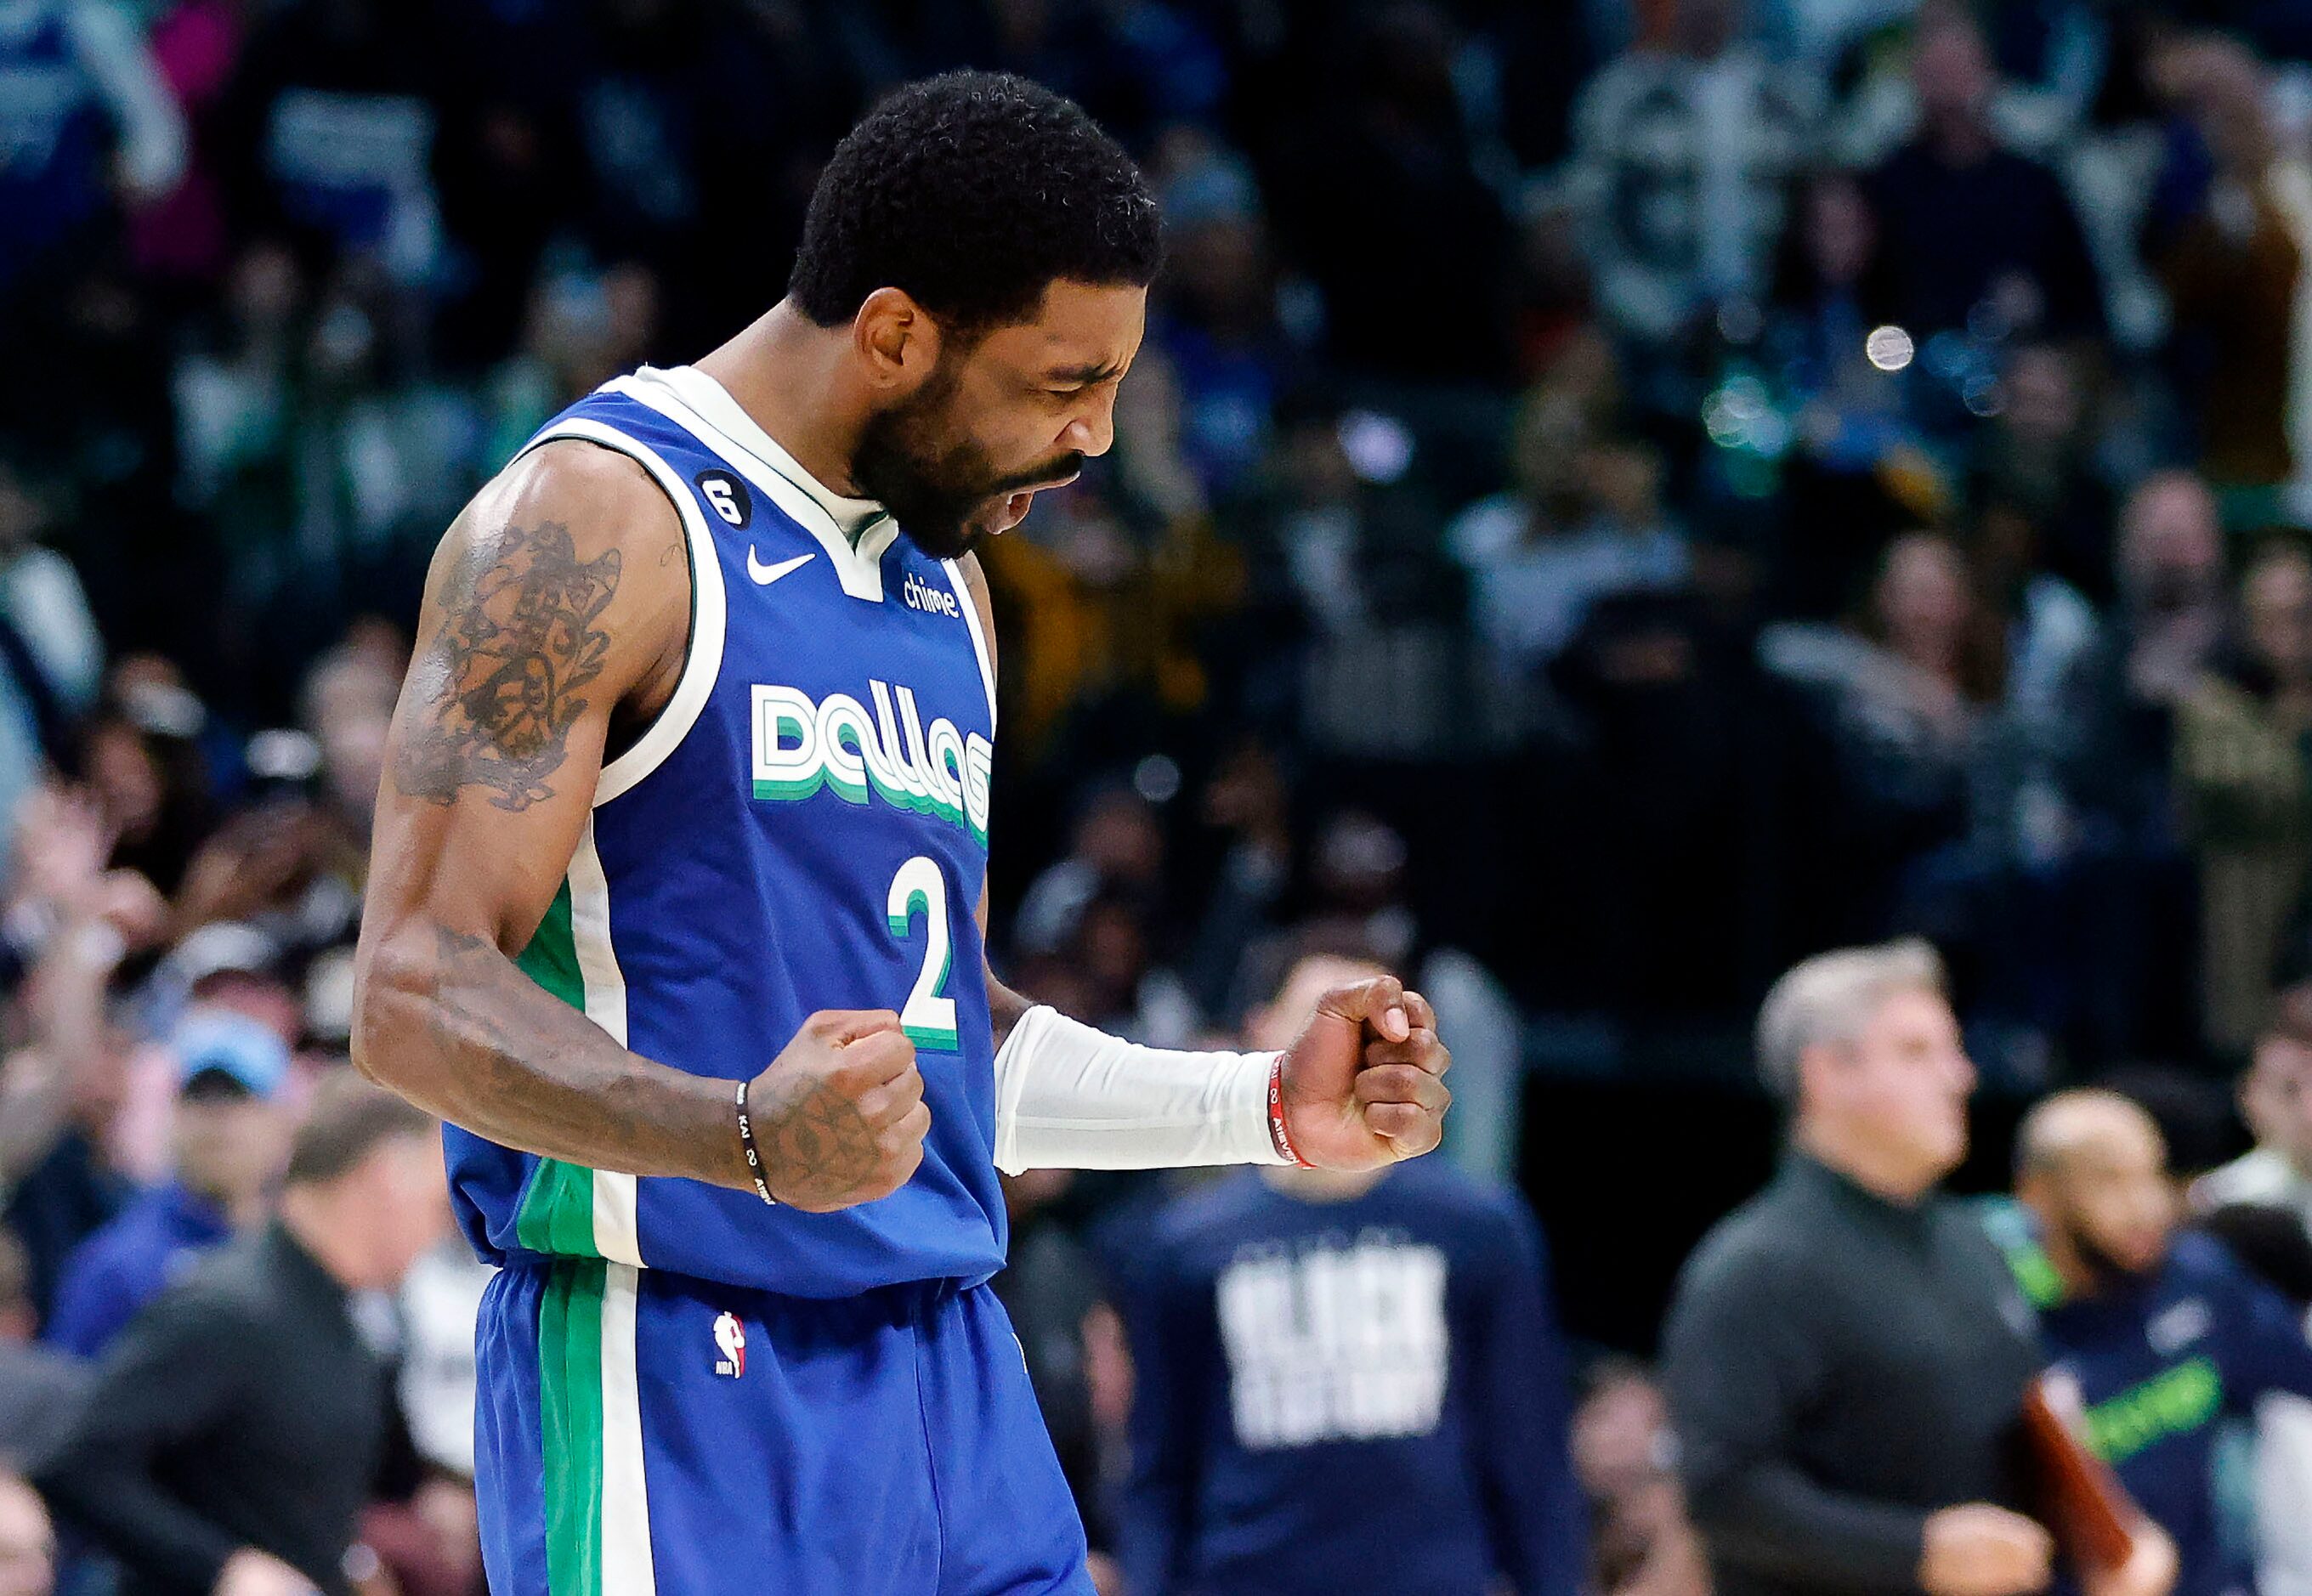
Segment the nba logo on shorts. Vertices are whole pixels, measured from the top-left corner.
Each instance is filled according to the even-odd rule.
[[[714,1374],[736,1379],[744,1374],[746,1339],[741,1322],[731,1313],[723,1312],[715,1319],[713,1329],[715,1341],[724,1356],[714,1365]]]

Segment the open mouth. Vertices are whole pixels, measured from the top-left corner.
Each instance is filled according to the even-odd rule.
[[[990,518],[989,531],[999,534],[1018,526],[1029,513],[1036,493],[1048,488],[1064,486],[1074,482],[1082,475],[1079,470],[1012,492],[998,501],[994,514]]]

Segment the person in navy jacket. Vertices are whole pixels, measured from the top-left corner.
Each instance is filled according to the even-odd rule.
[[[2175,1541],[2180,1568],[2174,1596],[2214,1596],[2253,1590],[2253,1573],[2222,1546],[2211,1471],[2215,1444],[2225,1420],[2252,1416],[2260,1397],[2277,1391],[2312,1397],[2312,1348],[2298,1314],[2211,1236],[2176,1233],[2178,1205],[2159,1130],[2141,1106],[2113,1092],[2060,1093],[2035,1107],[2018,1134],[2018,1192],[2022,1208],[1993,1217],[1993,1230],[2036,1306],[2057,1377],[2076,1382],[2091,1447],[2111,1465],[2133,1498]]]
[[[1235,1173],[1173,1203],[1136,1233],[1118,1293],[1135,1367],[1131,1472],[1120,1509],[1120,1553],[1133,1596],[1336,1596],[1370,1590],[1406,1596],[1574,1596],[1587,1585],[1587,1513],[1569,1461],[1567,1359],[1548,1297],[1541,1235],[1516,1194],[1480,1184],[1434,1159],[1353,1175],[1282,1168]],[[1300,962],[1274,1004],[1247,1026],[1254,1047],[1283,1046],[1312,994],[1374,972],[1352,961],[1322,955]]]

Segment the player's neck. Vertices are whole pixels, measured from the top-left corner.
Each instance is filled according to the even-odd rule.
[[[850,463],[865,418],[843,392],[842,371],[848,328],[820,328],[784,301],[695,365],[717,380],[749,415],[824,488],[839,496],[854,497],[861,492],[850,475]]]

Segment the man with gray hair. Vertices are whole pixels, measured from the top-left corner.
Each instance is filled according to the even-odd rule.
[[[1665,1375],[1694,1522],[1705,1539],[1718,1596],[1925,1592],[1927,1596],[2024,1596],[2049,1583],[2053,1547],[2047,1532],[2020,1512],[2027,1490],[2017,1439],[2022,1401],[2040,1366],[2031,1313],[1977,1219],[1937,1192],[1967,1150],[1966,1101],[1975,1081],[1933,949],[1916,941],[1825,953],[1788,972],[1767,996],[1757,1027],[1758,1066],[1790,1117],[1789,1149],[1776,1181],[1714,1229],[1685,1268],[1665,1333]]]

